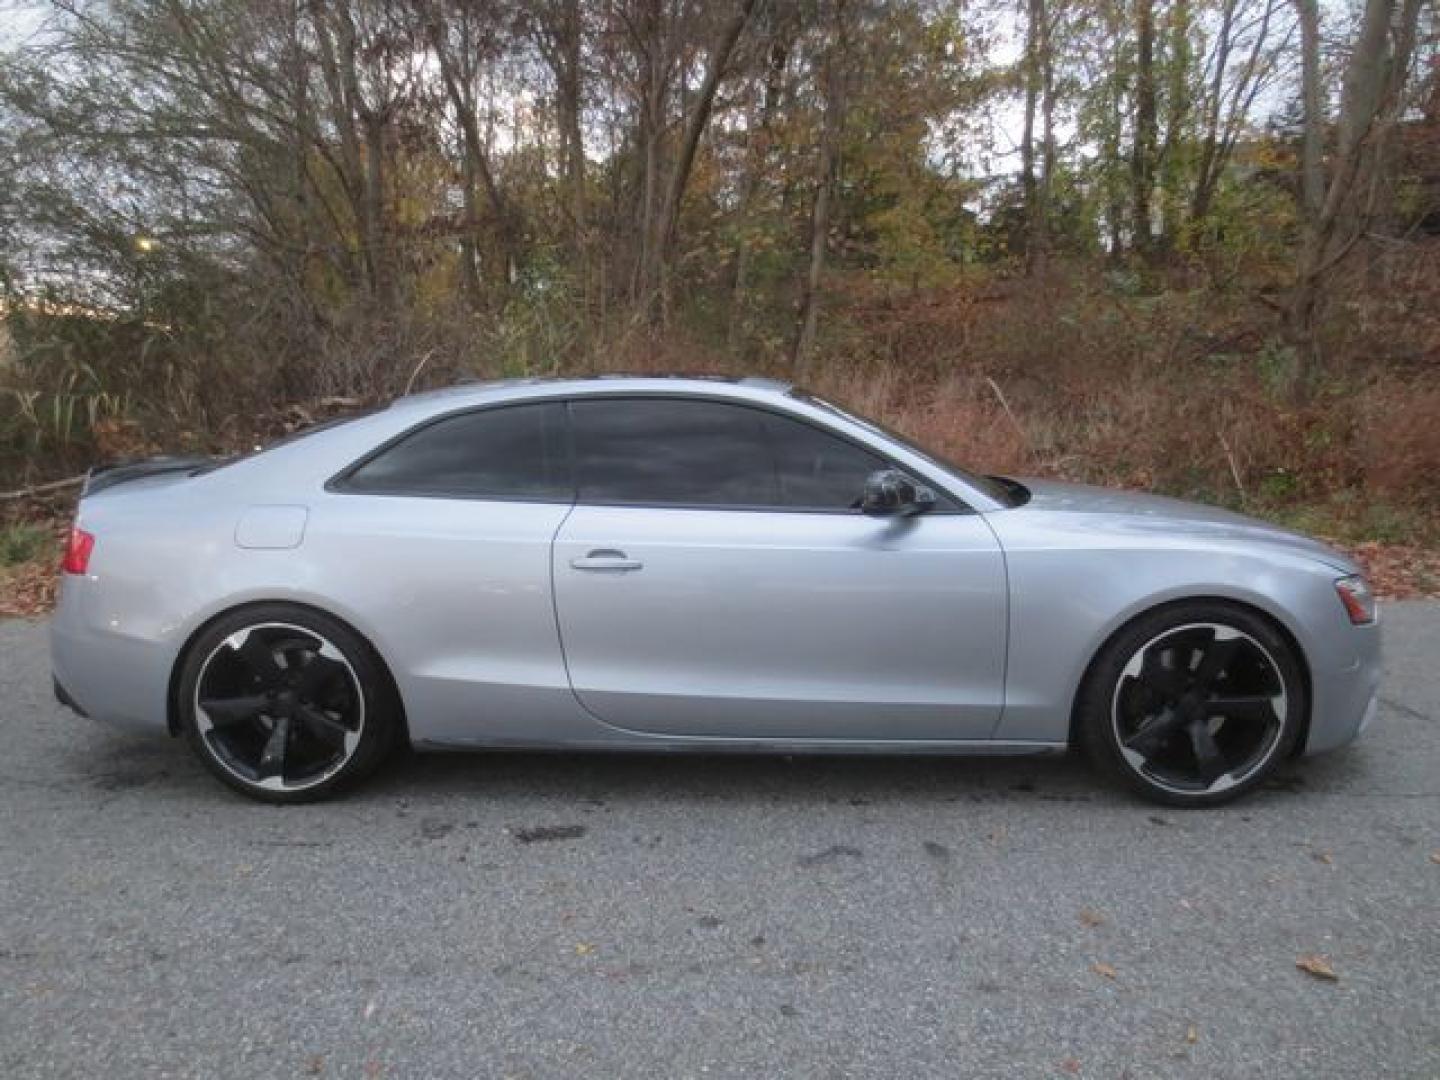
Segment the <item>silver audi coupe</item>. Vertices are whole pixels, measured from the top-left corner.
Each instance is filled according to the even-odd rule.
[[[406,397],[381,410],[312,429],[248,456],[221,461],[163,459],[91,471],[66,553],[51,646],[57,698],[84,716],[185,737],[208,769],[240,793],[277,803],[315,799],[362,778],[398,747],[1042,755],[1080,746],[1100,768],[1148,798],[1175,805],[1215,805],[1259,786],[1284,759],[1348,744],[1376,713],[1380,636],[1373,596],[1354,562],[1320,543],[1231,512],[1154,496],[1044,481],[973,475],[875,424],[783,384],[755,379],[605,378],[477,384]]]

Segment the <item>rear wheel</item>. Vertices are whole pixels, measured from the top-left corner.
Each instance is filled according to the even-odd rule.
[[[177,704],[186,739],[207,767],[230,787],[262,801],[287,803],[317,800],[371,772],[394,742],[397,712],[382,666],[371,648],[349,628],[320,612],[277,603],[244,609],[219,619],[197,638],[184,661]]]
[[[1298,738],[1307,706],[1304,679],[1291,645],[1268,620],[1244,608],[1218,603],[1197,603],[1168,606],[1138,620],[1106,644],[1087,679],[1080,701],[1081,739],[1091,759],[1148,799],[1172,805],[1209,806],[1229,801],[1260,785],[1289,753]]]

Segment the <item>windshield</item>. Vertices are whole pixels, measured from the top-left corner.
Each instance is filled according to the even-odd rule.
[[[832,403],[799,389],[792,389],[788,395],[829,412],[903,447],[910,452],[934,466],[954,475],[1006,507],[1018,506],[1026,501],[1022,486],[998,477],[980,475],[939,456],[885,425],[871,419],[854,414]]]

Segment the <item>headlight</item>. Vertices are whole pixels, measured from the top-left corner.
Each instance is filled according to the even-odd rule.
[[[1354,575],[1336,580],[1335,587],[1338,596],[1345,608],[1352,624],[1359,625],[1367,625],[1375,622],[1377,604],[1376,599],[1367,581],[1361,575]]]

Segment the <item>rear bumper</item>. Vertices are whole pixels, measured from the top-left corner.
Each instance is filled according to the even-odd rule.
[[[174,660],[173,646],[167,641],[154,641],[103,626],[92,626],[84,617],[76,583],[64,582],[50,630],[51,662],[56,698],[82,716],[141,730],[165,732],[168,728],[168,687]]]

